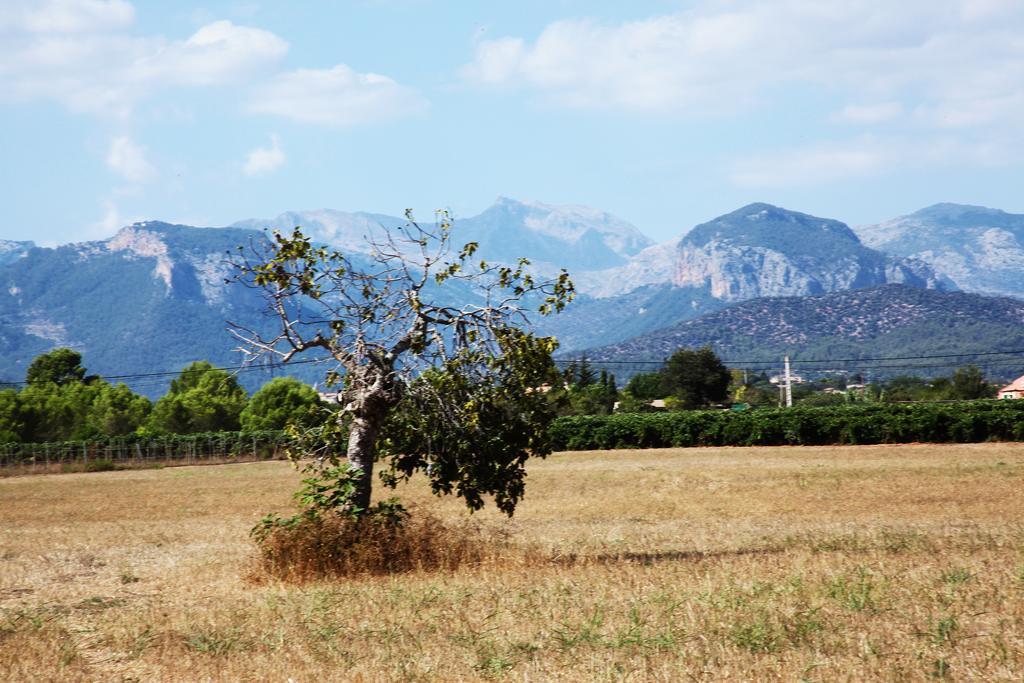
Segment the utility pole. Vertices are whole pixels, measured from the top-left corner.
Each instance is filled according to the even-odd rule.
[[[784,358],[784,375],[785,397],[785,403],[786,407],[792,407],[792,390],[790,366],[790,360],[788,354]]]

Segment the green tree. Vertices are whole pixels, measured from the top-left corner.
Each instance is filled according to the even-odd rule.
[[[59,397],[64,403],[70,417],[70,428],[65,438],[78,439],[89,439],[101,436],[102,432],[91,418],[93,407],[99,397],[110,384],[91,377],[89,382],[71,382],[58,386],[56,390]]]
[[[84,412],[72,405],[72,398],[55,383],[29,385],[19,393],[19,401],[25,420],[24,440],[31,442],[61,441],[70,439],[75,435],[82,432],[85,422],[76,418]]]
[[[606,377],[604,371],[602,371],[602,384],[604,395],[603,400],[607,415],[614,412],[614,405],[619,400],[620,396],[615,375],[610,373]]]
[[[186,367],[172,383],[168,394],[158,400],[147,423],[149,430],[157,432],[182,433],[193,433],[223,431],[236,431],[240,429],[240,415],[245,407],[248,398],[245,391],[231,374],[215,367],[205,361],[197,361]]]
[[[814,392],[800,399],[799,405],[804,406],[831,406],[844,405],[847,401],[845,394],[833,394],[821,392]]]
[[[692,409],[723,401],[727,398],[730,379],[730,372],[708,345],[698,350],[679,349],[668,359],[660,372],[663,390],[670,396],[677,400],[682,409]]]
[[[575,383],[578,367],[578,362],[575,360],[571,360],[562,372],[562,384],[570,386]]]
[[[444,213],[433,229],[419,225],[407,212],[408,222],[376,239],[370,265],[359,263],[339,252],[315,247],[298,227],[291,235],[275,233],[272,244],[254,243],[240,251],[236,264],[241,282],[261,289],[279,326],[273,335],[235,325],[234,331],[255,355],[271,354],[285,362],[309,352],[335,360],[337,368],[327,380],[341,383],[340,411],[320,428],[318,443],[325,444],[324,458],[314,460],[315,473],[335,495],[318,495],[314,508],[325,506],[359,516],[369,510],[375,460],[384,460],[383,481],[391,486],[422,471],[435,493],[460,495],[472,510],[481,507],[484,495],[492,495],[498,508],[510,515],[523,492],[526,458],[549,453],[547,426],[554,415],[553,405],[538,387],[559,381],[551,355],[558,343],[552,338],[540,338],[520,329],[529,300],[541,315],[560,310],[572,296],[572,285],[564,271],[556,280],[537,282],[529,275],[525,258],[513,266],[497,266],[474,260],[475,242],[454,253],[450,241],[451,224]],[[348,467],[337,468],[343,450]]]
[[[575,385],[571,387],[567,394],[568,408],[567,414],[576,415],[589,415],[610,414],[611,406],[607,404],[606,392],[604,387],[595,382],[585,386]]]
[[[26,427],[21,403],[19,399],[18,392],[12,389],[0,390],[0,442],[16,442],[22,440]]]
[[[627,392],[623,392],[619,401],[618,412],[626,413],[654,412],[662,409],[651,406],[649,401],[645,400],[639,400],[635,398]]]
[[[929,382],[927,393],[923,395],[921,400],[953,400],[956,398],[950,377],[936,377]]]
[[[181,395],[169,393],[158,400],[153,407],[145,428],[148,432],[181,434],[194,432],[191,417],[191,412],[186,405]]]
[[[317,409],[320,405],[319,396],[313,388],[294,378],[288,377],[280,377],[271,380],[253,394],[240,416],[242,430],[280,430],[291,424],[309,428],[318,418]]]
[[[26,373],[26,387],[20,393],[18,402],[24,419],[23,438],[29,441],[53,441],[88,437],[91,432],[88,425],[88,413],[96,393],[95,378],[87,378],[80,353],[69,348],[60,348],[37,356],[30,365]]]
[[[17,416],[15,422],[20,425],[19,436],[26,441],[58,441],[72,439],[87,439],[107,435],[121,435],[134,432],[145,420],[150,408],[149,400],[135,394],[125,385],[113,386],[96,376],[87,376],[80,353],[69,349],[58,349],[36,357],[27,373],[27,385],[17,396]],[[3,431],[3,422],[0,418],[0,431]]]
[[[934,392],[928,382],[924,379],[916,376],[906,375],[899,375],[885,383],[885,400],[890,402],[927,400],[934,397]]]
[[[988,398],[995,396],[996,388],[987,382],[981,370],[975,366],[969,365],[955,371],[951,379],[951,393],[953,398],[965,400]]]
[[[664,387],[661,373],[657,372],[648,372],[646,373],[639,373],[630,378],[624,391],[637,400],[646,401],[665,398],[667,394]]]
[[[595,375],[589,365],[580,365],[586,368],[586,372],[577,376],[583,380],[569,386],[566,398],[569,407],[565,414],[582,415],[604,415],[611,414],[618,397],[614,376],[609,374],[606,370],[601,370],[597,380],[587,378]]]
[[[778,388],[766,381],[747,386],[743,396],[743,402],[753,406],[775,406],[779,404],[779,392]]]
[[[145,424],[153,406],[146,397],[135,394],[123,382],[115,386],[104,382],[100,387],[90,408],[88,420],[96,431],[107,436],[120,436],[133,433]]]
[[[37,385],[49,383],[61,385],[71,382],[83,382],[86,378],[86,369],[81,365],[82,357],[80,353],[68,348],[59,348],[34,358],[26,373],[26,382],[30,385]]]
[[[587,355],[583,355],[580,360],[578,365],[575,369],[575,376],[572,382],[579,387],[587,387],[595,383],[597,376],[586,356]]]

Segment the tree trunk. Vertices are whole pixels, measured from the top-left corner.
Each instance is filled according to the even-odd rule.
[[[380,415],[358,416],[353,417],[350,430],[347,451],[347,459],[350,467],[360,471],[361,475],[357,478],[355,491],[350,504],[361,511],[369,509],[371,499],[373,468],[375,458],[376,442],[380,427],[386,412]]]

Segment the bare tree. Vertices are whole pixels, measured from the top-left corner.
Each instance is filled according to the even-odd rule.
[[[476,242],[453,250],[449,215],[440,211],[434,226],[421,225],[406,211],[406,224],[370,237],[371,255],[349,255],[314,245],[297,227],[290,236],[274,232],[272,241],[256,241],[240,249],[235,260],[238,281],[262,291],[272,322],[270,332],[229,322],[249,360],[272,358],[285,363],[306,353],[332,361],[327,382],[340,385],[340,410],[320,434],[328,441],[343,440],[353,488],[343,505],[356,514],[369,510],[374,462],[380,455],[390,459],[386,482],[392,485],[418,471],[426,472],[436,493],[458,493],[474,509],[482,505],[481,494],[493,494],[500,508],[510,514],[521,494],[526,456],[547,454],[546,427],[552,413],[537,388],[556,372],[550,357],[558,342],[530,334],[528,310],[544,315],[561,310],[573,295],[573,285],[564,271],[552,280],[535,281],[528,272],[526,258],[513,265],[497,265],[475,260]],[[497,430],[509,437],[503,446],[485,438],[487,430]],[[320,465],[337,464],[336,451],[321,452]],[[381,433],[391,423],[394,433]]]

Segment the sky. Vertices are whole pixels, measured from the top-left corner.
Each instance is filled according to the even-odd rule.
[[[967,202],[1024,214],[1024,3],[1019,0],[718,0],[691,1],[529,0],[445,3],[419,0],[160,2],[152,0],[0,0],[0,198],[5,208],[0,237],[49,245],[109,237],[129,222],[152,219],[211,227],[292,210],[325,208],[393,214],[447,208],[457,217],[478,214],[500,196],[558,204],[584,204],[619,215],[659,242],[676,238],[694,225],[758,200],[858,225],[879,222],[939,202]]]

